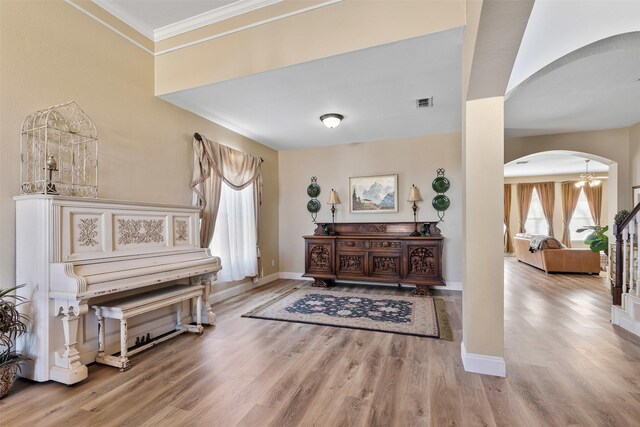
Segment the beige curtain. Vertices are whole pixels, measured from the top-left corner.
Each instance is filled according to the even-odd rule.
[[[569,248],[571,247],[570,225],[571,219],[575,211],[580,193],[580,188],[576,187],[574,182],[565,182],[561,184],[562,202],[562,218],[563,224],[562,243]]]
[[[519,216],[519,232],[524,234],[525,230],[525,225],[531,201],[533,188],[534,188],[533,184],[527,183],[521,183],[517,185],[518,200]]]
[[[548,224],[548,236],[554,237],[553,222],[553,217],[555,197],[555,182],[543,182],[534,184],[534,186],[538,194],[539,198],[541,202],[543,213]]]
[[[602,202],[602,184],[595,187],[591,187],[587,186],[583,187],[585,194],[585,196],[588,202],[591,215],[593,220],[596,225],[600,225],[601,218]]]
[[[254,204],[256,212],[256,230],[259,232],[261,194],[262,190],[261,167],[262,159],[214,142],[201,135],[202,142],[194,137],[193,141],[194,153],[194,172],[191,186],[195,196],[196,205],[202,207],[200,245],[204,248],[209,246],[213,237],[219,205],[222,181],[235,190],[242,190],[254,182]],[[259,233],[257,233],[258,270],[261,275],[262,269],[260,258]]]
[[[511,184],[504,184],[504,222],[505,226],[504,243],[504,252],[509,253],[513,252],[513,247],[511,239],[510,227],[510,223],[511,197]]]

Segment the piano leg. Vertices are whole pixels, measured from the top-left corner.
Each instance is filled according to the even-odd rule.
[[[213,310],[210,303],[209,299],[211,291],[212,282],[218,277],[214,274],[209,278],[197,278],[191,277],[190,281],[192,285],[203,285],[204,287],[202,308],[199,310],[201,314],[203,324],[211,325],[215,325],[216,321],[216,315]]]
[[[120,365],[119,367],[121,372],[128,370],[130,367],[130,362],[128,358],[128,346],[127,342],[128,340],[127,323],[127,319],[121,319],[120,324],[120,346],[121,348],[119,360]]]
[[[80,316],[87,313],[88,307],[85,301],[80,301],[60,300],[56,299],[55,304],[58,315],[62,315],[62,323],[64,335],[65,349],[61,356],[58,352],[54,352],[55,366],[50,369],[50,379],[56,381],[69,385],[74,384],[88,377],[88,372],[87,367],[80,362],[80,356],[76,347]]]
[[[105,354],[105,341],[106,337],[105,328],[105,324],[101,309],[99,306],[93,306],[96,312],[96,316],[98,320],[98,353],[97,358],[104,358]]]
[[[196,299],[196,317],[197,329],[199,330],[199,334],[203,333],[202,321],[202,317],[201,312],[202,314],[202,298],[203,297],[199,296]]]

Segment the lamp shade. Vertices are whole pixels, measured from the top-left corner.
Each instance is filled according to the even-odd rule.
[[[422,201],[422,199],[418,188],[414,185],[412,185],[410,192],[409,198],[408,200],[409,202],[413,202]]]
[[[320,119],[326,127],[331,129],[337,127],[345,117],[340,114],[334,113],[328,113],[330,114],[325,114],[321,116],[320,115]]]
[[[331,204],[340,204],[341,202],[337,193],[333,188],[330,193],[328,203]]]

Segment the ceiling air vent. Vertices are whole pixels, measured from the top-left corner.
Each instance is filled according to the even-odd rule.
[[[520,165],[524,164],[528,164],[530,162],[528,161],[517,161],[516,164]]]
[[[432,107],[433,105],[433,97],[428,97],[430,98],[426,98],[416,99],[416,104],[417,108],[423,108]]]

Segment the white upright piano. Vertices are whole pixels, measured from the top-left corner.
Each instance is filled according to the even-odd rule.
[[[168,205],[46,195],[16,196],[16,248],[17,284],[27,284],[19,293],[32,301],[25,308],[31,319],[31,329],[21,342],[21,350],[33,360],[25,364],[21,375],[36,381],[54,380],[66,384],[74,384],[88,377],[87,364],[93,362],[97,354],[97,322],[93,310],[88,310],[91,305],[165,286],[168,282],[204,285],[202,316],[205,323],[214,324],[215,316],[208,301],[211,285],[221,267],[219,258],[211,255],[210,250],[199,248],[199,207]],[[140,316],[140,323],[131,326],[131,339],[150,332],[154,336],[171,330],[175,323],[175,314],[159,312],[151,316]],[[118,340],[117,328],[113,328],[113,333],[107,336],[107,346],[116,352]]]

